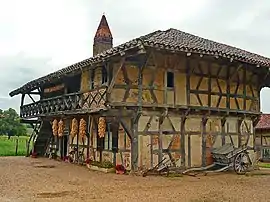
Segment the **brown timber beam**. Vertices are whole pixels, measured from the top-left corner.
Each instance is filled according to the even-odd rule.
[[[123,66],[125,65],[125,62],[126,58],[124,57],[122,58],[121,58],[119,67],[117,69],[115,75],[113,75],[113,77],[109,86],[107,90],[107,94],[110,95],[114,86],[114,85],[116,81],[116,79]]]
[[[186,134],[185,127],[185,123],[190,110],[187,110],[181,117],[181,137],[180,141],[181,147],[181,166],[183,167],[187,166],[186,165],[185,161],[186,163],[185,155],[186,157],[185,150],[185,134],[186,136],[185,132]]]
[[[31,95],[32,94],[27,93],[29,94],[27,94],[34,103],[36,102]]]
[[[208,119],[205,115],[202,118],[201,125],[202,123],[202,165],[203,167],[206,166],[206,134],[207,136],[206,131],[206,126]]]
[[[21,105],[19,106],[23,106],[25,97],[25,94],[22,94],[21,99]]]
[[[132,118],[133,126],[133,137],[131,140],[131,170],[135,172],[139,171],[138,170],[138,152],[139,154],[138,147],[138,123],[142,113],[142,88],[143,70],[145,67],[147,63],[149,56],[149,54],[142,54],[144,55],[140,55],[140,59],[139,64],[137,68],[138,68],[138,107],[135,118],[133,120]]]
[[[186,92],[187,106],[191,105],[190,104],[190,77],[191,73],[190,64],[190,59],[191,58],[187,57],[186,64]]]
[[[222,146],[225,145],[226,139],[225,141],[225,136],[226,130],[225,129],[226,117],[223,117],[221,120],[221,125],[222,129],[221,134],[222,138],[221,136],[222,140]],[[229,132],[228,130],[227,133]]]

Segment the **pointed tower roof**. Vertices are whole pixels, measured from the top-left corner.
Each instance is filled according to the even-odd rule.
[[[110,29],[106,18],[104,14],[103,14],[99,25],[95,35],[95,38],[103,38],[112,39],[112,35]]]

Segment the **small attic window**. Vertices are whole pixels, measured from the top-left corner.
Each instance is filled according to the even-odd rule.
[[[167,87],[169,88],[173,88],[174,86],[174,73],[172,72],[167,72]]]

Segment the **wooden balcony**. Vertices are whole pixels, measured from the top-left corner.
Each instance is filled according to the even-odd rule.
[[[72,114],[91,113],[96,112],[102,110],[107,110],[105,105],[107,97],[107,87],[102,87],[83,93],[76,93],[68,94],[61,96],[45,99],[43,99],[37,102],[21,106],[20,111],[20,116],[23,118],[30,118],[42,116],[49,116],[65,114]]]

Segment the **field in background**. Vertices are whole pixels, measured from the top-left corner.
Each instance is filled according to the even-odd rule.
[[[26,136],[14,137],[10,137],[10,139],[9,140],[7,136],[0,136],[0,156],[22,156],[26,155],[27,146],[27,142],[29,139],[30,138]]]
[[[259,165],[259,167],[264,168],[269,168],[270,170],[270,163],[261,162],[257,165]]]

